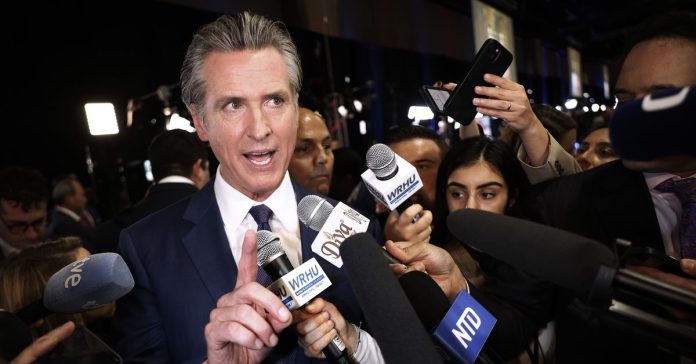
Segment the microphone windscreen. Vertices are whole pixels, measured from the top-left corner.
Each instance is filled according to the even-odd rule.
[[[433,332],[445,316],[450,308],[451,304],[448,298],[438,285],[428,274],[418,271],[412,271],[399,276],[399,282],[413,308],[428,332]]]
[[[92,309],[114,301],[128,293],[134,287],[134,280],[128,267],[121,256],[115,253],[101,253],[92,255],[72,263],[61,269],[50,277],[44,289],[44,306],[52,312],[63,313],[77,313]]]
[[[458,240],[510,265],[561,286],[579,292],[587,292],[591,287],[600,265],[614,266],[615,257],[607,247],[596,241],[568,232],[533,222],[508,216],[475,209],[462,209],[449,214],[447,218],[447,225],[450,231]]]
[[[610,137],[611,143],[619,156],[624,159],[640,161],[647,161],[661,157],[679,155],[687,155],[696,156],[696,143],[693,138],[696,133],[696,125],[693,121],[693,117],[696,113],[696,87],[662,89],[640,99],[627,102],[616,108],[610,123]]]
[[[375,175],[379,179],[387,179],[394,175],[397,165],[395,154],[391,148],[385,144],[377,143],[370,147],[366,153],[366,163],[368,167]]]
[[[341,244],[340,251],[346,271],[358,302],[373,336],[377,340],[386,363],[441,363],[440,359],[429,336],[423,328],[418,317],[399,284],[393,273],[385,262],[379,246],[372,236],[366,233],[360,233],[349,237]]]
[[[304,224],[314,231],[320,231],[320,230],[333,210],[334,207],[322,197],[315,195],[307,195],[299,201],[297,209],[298,219]]]

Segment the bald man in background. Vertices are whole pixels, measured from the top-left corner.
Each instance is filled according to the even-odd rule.
[[[299,110],[299,118],[295,149],[289,165],[289,172],[292,179],[311,192],[328,195],[334,163],[334,156],[331,147],[332,139],[324,119],[317,113],[302,106]]]

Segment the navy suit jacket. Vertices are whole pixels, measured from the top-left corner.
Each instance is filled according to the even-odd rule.
[[[237,274],[237,267],[230,248],[214,193],[213,183],[209,183],[205,188],[191,196],[142,220],[123,231],[120,241],[120,250],[135,279],[135,288],[118,302],[114,325],[118,351],[126,362],[203,362],[207,352],[204,334],[204,328],[219,297],[234,290]],[[348,321],[356,323],[362,321],[362,315],[347,276],[344,271],[318,257],[318,261],[332,282],[331,287],[322,293],[321,297],[334,304]],[[272,362],[275,354],[295,350],[296,363],[323,362],[305,357],[297,342],[293,327],[283,331],[279,344],[266,362]],[[315,256],[310,246],[317,233],[300,223],[302,256],[305,261]],[[310,193],[293,182],[296,201]],[[368,230],[381,241],[381,232],[373,219]]]
[[[93,247],[92,245],[95,240],[95,230],[92,228],[87,228],[77,221],[63,212],[57,209],[53,211],[51,222],[47,229],[47,240],[53,240],[64,237],[71,236],[76,236],[80,238],[85,248],[93,252]]]
[[[123,210],[118,213],[111,219],[100,225],[97,229],[95,243],[91,245],[94,250],[90,249],[91,253],[112,252],[117,250],[121,230],[128,227],[152,213],[160,210],[198,191],[197,186],[187,183],[165,183],[161,184],[156,184],[149,189],[145,197],[138,203]]]

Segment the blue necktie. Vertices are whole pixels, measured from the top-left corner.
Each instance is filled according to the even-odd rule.
[[[249,211],[249,213],[253,218],[256,222],[258,226],[256,231],[264,230],[271,231],[271,228],[269,224],[269,220],[273,213],[272,210],[265,205],[261,204],[252,207]],[[263,268],[259,267],[257,271],[257,277],[256,281],[265,287],[271,284],[273,281]]]
[[[284,343],[278,345],[278,346],[270,355],[266,361],[269,362],[273,362],[277,364],[294,363],[295,359],[295,350],[296,335],[288,333],[283,333],[282,335]],[[262,204],[254,206],[249,210],[249,214],[254,218],[258,226],[256,231],[263,230],[271,231],[269,220],[273,214],[272,210],[265,205]],[[258,267],[256,281],[265,287],[268,287],[273,281],[263,268]],[[289,335],[293,337],[290,339],[286,338]]]

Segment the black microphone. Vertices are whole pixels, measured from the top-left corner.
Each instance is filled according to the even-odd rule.
[[[696,356],[696,330],[676,323],[670,318],[666,319],[618,301],[624,298],[648,304],[664,304],[691,312],[696,312],[696,293],[665,283],[630,270],[617,267],[617,260],[607,247],[598,242],[569,232],[513,217],[472,209],[461,209],[450,214],[447,219],[447,225],[452,234],[459,240],[517,268],[571,290],[583,297],[586,305],[604,310],[602,318],[605,322],[635,334],[647,333],[653,341],[679,352]]]
[[[689,310],[696,309],[696,294],[681,288],[666,284],[625,269],[616,268],[617,260],[612,252],[602,243],[568,232],[526,220],[479,210],[463,209],[451,213],[447,219],[447,226],[456,238],[498,259],[529,273],[581,294],[590,294],[590,300],[607,297],[612,284],[622,289],[640,291],[640,296],[653,298],[659,301]]]
[[[384,261],[379,245],[372,236],[366,233],[360,233],[347,238],[340,248],[345,268],[357,299],[364,314],[373,336],[378,342],[386,363],[443,363],[424,329],[414,309],[409,303],[407,298],[394,275]]]
[[[261,230],[257,232],[257,263],[273,280],[277,280],[289,273],[294,269],[282,247],[278,236],[267,230]],[[327,346],[321,351],[331,363],[343,364],[355,364],[348,353],[344,343],[337,334]]]
[[[409,199],[414,194],[423,186],[422,182],[415,167],[394,153],[393,150],[384,144],[378,143],[369,148],[366,154],[366,162],[368,169],[361,176],[371,194],[378,200],[391,210],[395,209],[400,213],[413,204]],[[417,220],[416,216],[413,221]]]
[[[448,298],[440,288],[426,273],[417,271],[412,271],[402,275],[398,280],[400,285],[409,301],[427,332],[431,334],[433,333],[450,308],[451,303]],[[452,359],[445,349],[440,346],[435,346],[443,361],[448,362],[452,361]]]

